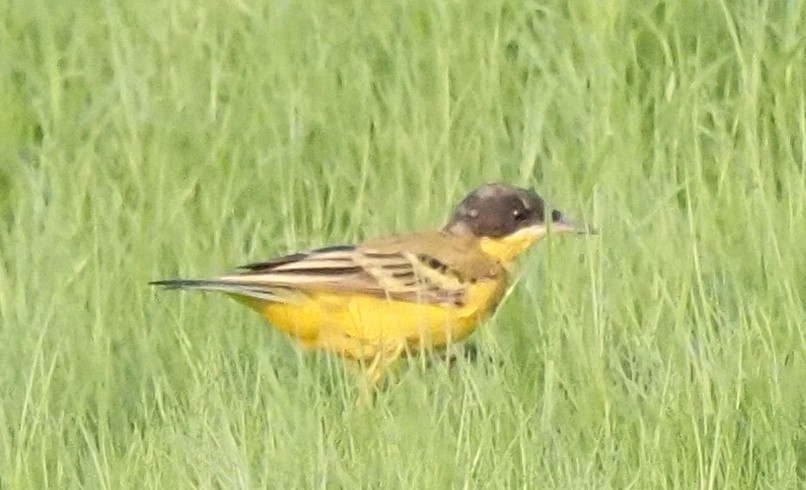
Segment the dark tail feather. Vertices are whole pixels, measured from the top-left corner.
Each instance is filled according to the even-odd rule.
[[[192,279],[172,279],[149,282],[149,285],[163,287],[167,289],[192,289],[206,291],[215,291],[242,297],[258,299],[264,301],[287,303],[293,298],[288,294],[287,288],[278,287],[274,288],[268,287],[264,287],[250,283],[242,283],[218,280]]]
[[[167,289],[205,289],[221,285],[220,282],[210,280],[188,279],[171,279],[169,280],[161,280],[149,282],[149,285],[163,287]]]

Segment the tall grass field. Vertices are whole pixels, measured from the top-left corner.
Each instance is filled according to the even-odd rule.
[[[611,0],[369,1],[280,0],[0,1],[0,489],[251,488],[799,489],[806,486],[806,7],[805,0]],[[551,205],[599,230],[598,236],[551,236],[519,259],[505,301],[470,339],[480,354],[451,364],[427,356],[404,360],[371,403],[360,403],[359,377],[328,354],[304,351],[254,313],[222,295],[155,290],[149,280],[219,274],[242,264],[312,248],[443,225],[456,202],[477,185],[495,180],[535,188]]]

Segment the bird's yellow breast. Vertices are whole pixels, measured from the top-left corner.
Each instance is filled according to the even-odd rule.
[[[504,293],[506,280],[503,274],[498,278],[480,281],[469,286],[465,302],[461,305],[438,305],[394,300],[361,294],[343,294],[323,292],[310,293],[300,301],[287,303],[261,302],[249,303],[271,323],[287,334],[298,339],[305,347],[325,350],[356,359],[366,359],[375,356],[380,350],[396,345],[403,345],[413,351],[444,346],[462,339],[474,331],[478,323],[494,309]]]

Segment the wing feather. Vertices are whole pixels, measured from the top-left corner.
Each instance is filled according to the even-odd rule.
[[[459,306],[465,303],[468,286],[479,279],[479,270],[489,275],[498,271],[488,263],[475,264],[475,268],[467,268],[467,258],[461,255],[468,250],[433,245],[433,236],[412,235],[407,237],[399,237],[386,241],[375,241],[360,247],[350,246],[329,247],[291,255],[260,263],[247,264],[234,273],[207,280],[175,284],[174,287],[197,287],[202,289],[217,290],[262,300],[278,302],[290,302],[299,300],[300,296],[312,292],[359,293],[394,300],[430,304],[443,304]],[[443,245],[447,237],[440,235],[438,245]]]

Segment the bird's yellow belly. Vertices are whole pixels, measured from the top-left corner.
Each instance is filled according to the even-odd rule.
[[[301,302],[285,303],[260,303],[251,305],[271,323],[287,334],[298,339],[305,347],[326,350],[352,359],[366,359],[375,356],[378,352],[399,346],[415,351],[431,348],[437,348],[463,339],[474,331],[478,323],[494,309],[503,294],[503,281],[488,281],[478,283],[470,288],[466,302],[460,306],[424,304],[392,300],[359,294],[314,293]]]

